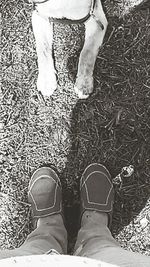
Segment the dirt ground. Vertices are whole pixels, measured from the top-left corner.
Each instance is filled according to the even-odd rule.
[[[122,167],[132,165],[134,166],[134,173],[128,178],[124,178],[122,186],[115,186],[115,199],[112,232],[116,240],[127,249],[150,255],[150,120],[150,10],[149,6],[133,8],[135,1],[117,1],[107,0],[103,1],[109,24],[104,43],[99,52],[94,71],[94,93],[86,100],[79,100],[75,94],[73,87],[77,70],[78,59],[84,40],[84,25],[54,25],[54,52],[55,62],[58,78],[58,88],[51,97],[45,98],[37,91],[36,84],[38,70],[34,38],[31,23],[32,5],[28,1],[4,0],[1,7],[2,40],[1,44],[2,50],[2,85],[0,93],[0,248],[12,248],[20,246],[32,229],[30,209],[27,199],[28,182],[33,171],[41,165],[53,165],[58,171],[63,187],[64,206],[66,215],[70,242],[69,251],[71,251],[76,236],[79,201],[79,180],[84,169],[90,162],[101,162],[108,168],[113,178],[121,172]]]

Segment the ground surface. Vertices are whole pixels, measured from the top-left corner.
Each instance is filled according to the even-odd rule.
[[[2,64],[3,68],[0,112],[0,248],[11,248],[19,246],[31,230],[30,211],[27,201],[27,190],[30,176],[34,169],[44,164],[51,164],[58,169],[63,188],[64,203],[70,236],[70,248],[74,240],[77,220],[77,211],[79,204],[79,197],[78,188],[81,175],[84,169],[89,163],[98,161],[106,165],[114,178],[120,172],[122,167],[132,164],[135,170],[132,176],[123,180],[122,188],[116,187],[112,232],[121,245],[128,249],[150,255],[150,203],[149,199],[150,191],[150,98],[150,11],[149,7],[143,10],[137,9],[132,10],[124,18],[122,14],[129,9],[128,1],[117,1],[105,0],[104,5],[109,22],[109,26],[104,44],[99,53],[96,63],[94,75],[94,93],[85,101],[78,100],[73,90],[74,79],[76,74],[78,58],[84,39],[84,25],[69,26],[55,25],[54,52],[59,85],[52,97],[45,99],[36,90],[37,68],[37,60],[34,39],[31,24],[31,5],[26,1],[5,0],[2,4]],[[135,1],[130,0],[130,5],[134,5]],[[71,218],[69,223],[67,217]]]

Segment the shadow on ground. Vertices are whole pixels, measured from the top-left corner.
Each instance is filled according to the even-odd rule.
[[[109,170],[113,178],[120,172],[122,167],[132,165],[134,166],[134,174],[130,177],[123,180],[122,188],[116,187],[112,229],[113,234],[116,235],[135,218],[145,207],[149,197],[149,129],[148,123],[149,111],[149,81],[148,77],[149,67],[149,37],[148,24],[143,23],[142,17],[147,17],[146,13],[140,11],[127,19],[113,20],[113,26],[110,22],[104,45],[100,53],[96,62],[94,92],[86,101],[78,101],[72,112],[70,137],[72,145],[68,157],[65,169],[61,172],[61,178],[63,181],[64,203],[70,242],[69,251],[71,251],[74,243],[78,228],[80,211],[79,213],[79,184],[82,173],[87,165],[93,162],[99,162],[105,165]],[[139,30],[137,22],[138,20],[143,30]],[[128,236],[129,240],[133,232],[133,228]]]
[[[66,167],[61,174],[61,179],[63,179],[63,193],[67,225],[70,241],[74,240],[78,230],[80,210],[79,191],[79,184],[82,173],[87,165],[93,162],[98,162],[104,164],[109,170],[113,178],[117,175],[123,166],[134,165],[135,173],[130,177],[123,181],[123,185],[120,190],[117,186],[115,189],[115,199],[112,230],[116,235],[127,225],[136,217],[145,206],[149,195],[149,184],[146,173],[146,161],[144,167],[144,162],[148,156],[147,144],[142,140],[139,139],[136,132],[133,132],[131,137],[125,135],[126,130],[128,133],[128,126],[129,120],[125,122],[122,117],[116,126],[116,114],[119,109],[118,105],[113,105],[113,113],[106,116],[103,115],[102,106],[108,104],[104,98],[98,93],[96,95],[83,102],[78,102],[72,113],[72,125],[71,130],[72,146],[69,153]],[[115,117],[111,126],[110,122]]]

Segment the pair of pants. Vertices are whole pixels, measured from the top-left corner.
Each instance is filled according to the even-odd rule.
[[[112,236],[110,231],[107,226],[106,214],[95,212],[90,212],[86,211],[83,215],[80,229],[76,240],[74,255],[86,257],[94,259],[113,264],[119,266],[130,267],[128,266],[137,267],[150,267],[150,257],[136,253],[125,250],[119,246]],[[65,228],[63,222],[61,215],[53,215],[45,218],[39,219],[37,227],[27,238],[24,244],[19,248],[12,250],[2,250],[0,253],[0,259],[18,256],[33,255],[37,254],[38,255],[46,253],[52,249],[56,250],[60,254],[67,254],[67,233]]]

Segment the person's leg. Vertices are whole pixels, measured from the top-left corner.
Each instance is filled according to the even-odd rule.
[[[106,168],[99,164],[92,164],[87,168],[82,177],[81,182],[81,196],[82,210],[83,214],[81,222],[81,227],[78,234],[74,255],[83,256],[99,260],[104,262],[126,267],[131,266],[139,267],[141,266],[146,267],[150,266],[150,257],[146,256],[136,253],[128,251],[120,247],[118,243],[114,240],[108,227],[108,218],[110,218],[109,212],[112,212],[112,207],[109,211],[109,207],[113,205],[109,204],[113,201],[113,196],[110,190],[111,186],[109,185],[108,180],[110,183],[110,175]]]
[[[61,188],[59,179],[56,173],[51,169],[47,167],[43,167],[39,169],[32,175],[30,184],[29,185],[29,201],[31,205],[33,213],[33,217],[37,219],[37,228],[29,235],[24,243],[21,247],[11,250],[0,250],[0,259],[17,256],[21,256],[48,253],[52,249],[56,250],[58,253],[62,253],[66,254],[67,250],[67,233],[64,224],[62,216],[62,209]]]
[[[99,260],[108,263],[114,264],[118,266],[129,267],[133,266],[138,267],[142,266],[145,267],[150,267],[150,257],[142,255],[141,254],[128,251],[120,247],[118,243],[114,240],[108,227],[107,226],[107,215],[105,214],[92,211],[85,211],[84,215],[83,213],[81,228],[78,234],[74,255],[83,256]]]

